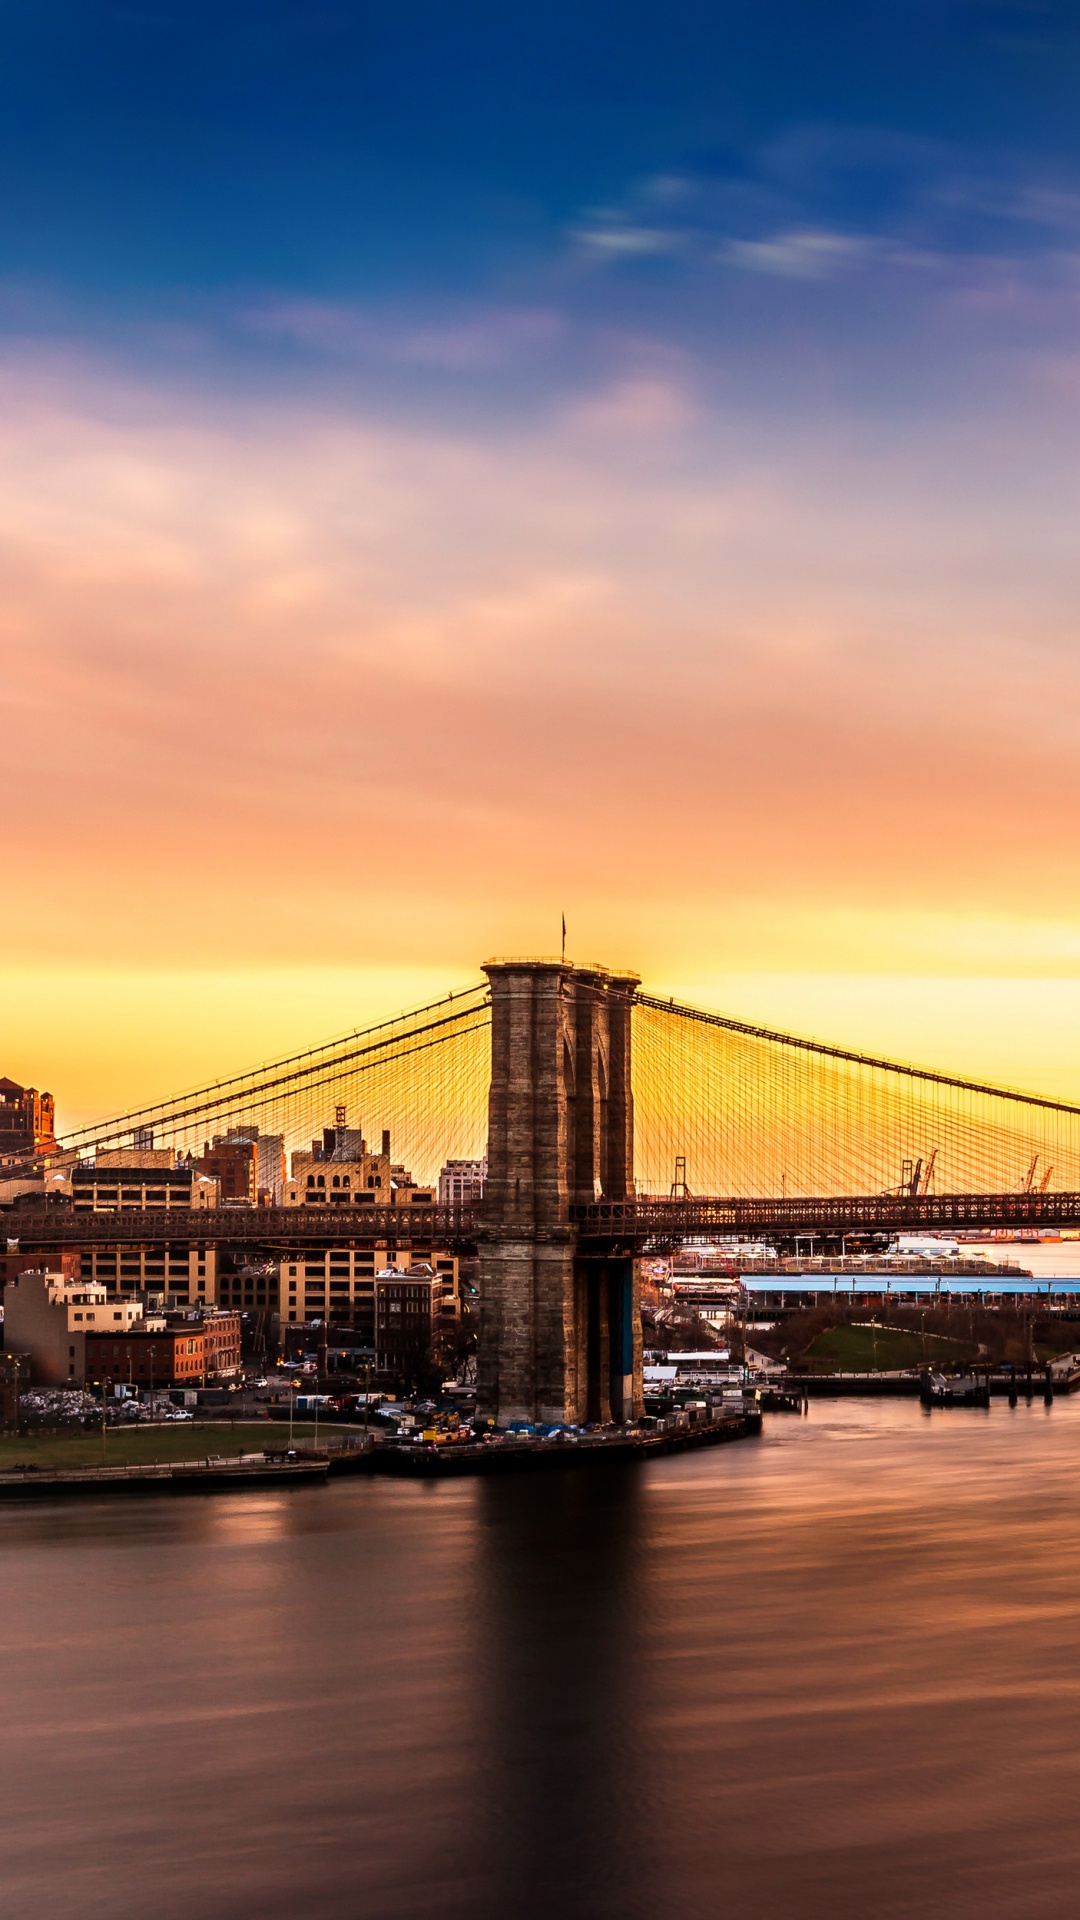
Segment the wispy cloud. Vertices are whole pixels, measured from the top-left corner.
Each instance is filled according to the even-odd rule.
[[[570,242],[585,254],[613,266],[661,255],[692,270],[731,268],[791,279],[841,279],[869,269],[888,272],[915,270],[972,279],[1008,268],[1051,273],[1080,250],[1080,179],[1020,156],[974,156],[959,148],[865,128],[798,127],[729,169],[707,164],[646,178],[630,187],[622,202],[592,211],[573,228]]]

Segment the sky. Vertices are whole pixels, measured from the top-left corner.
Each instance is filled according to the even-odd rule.
[[[486,955],[556,951],[564,912],[573,956],[637,968],[652,986],[801,1032],[1080,1098],[1080,540],[1080,4],[792,0],[394,0],[394,4],[3,2],[0,6],[0,1071],[55,1091],[62,1123],[159,1096],[469,982]]]

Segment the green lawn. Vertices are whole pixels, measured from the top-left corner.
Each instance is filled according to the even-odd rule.
[[[144,1464],[206,1458],[207,1454],[228,1456],[289,1443],[288,1422],[236,1422],[220,1421],[159,1426],[152,1429],[109,1428],[105,1443],[105,1460],[108,1465]],[[0,1472],[22,1462],[43,1467],[76,1467],[102,1464],[102,1439],[100,1431],[78,1431],[70,1434],[0,1435]],[[361,1429],[319,1423],[319,1437],[335,1437],[343,1433],[356,1435]],[[293,1428],[293,1440],[309,1442],[316,1432],[313,1423],[296,1423]]]
[[[969,1342],[894,1328],[857,1326],[838,1326],[818,1336],[802,1357],[817,1372],[846,1371],[886,1371],[969,1362],[975,1357],[975,1350]]]

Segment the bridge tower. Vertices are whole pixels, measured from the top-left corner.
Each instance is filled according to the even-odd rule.
[[[486,964],[492,999],[492,1054],[487,1175],[480,1252],[481,1321],[478,1390],[479,1409],[503,1423],[515,1419],[567,1422],[631,1418],[642,1412],[639,1295],[633,1258],[580,1251],[572,1211],[576,1204],[633,1197],[633,1104],[631,1086],[631,1009],[639,976],[540,960],[503,960]]]

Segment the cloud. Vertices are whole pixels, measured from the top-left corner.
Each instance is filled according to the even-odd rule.
[[[357,302],[275,298],[246,304],[231,316],[231,323],[242,333],[340,359],[451,372],[486,372],[527,362],[556,343],[565,328],[562,317],[555,308],[487,307],[420,319],[401,312],[375,310]]]
[[[664,256],[688,272],[733,268],[787,279],[819,280],[848,277],[856,269],[892,274],[913,269],[975,284],[1010,269],[1050,278],[1080,250],[1080,178],[1023,155],[976,156],[955,145],[868,128],[809,125],[792,128],[727,169],[707,165],[649,176],[631,185],[621,200],[588,216],[573,229],[572,243],[599,263],[632,270],[635,261]]]
[[[446,950],[528,941],[541,902],[587,902],[598,941],[695,915],[729,943],[763,903],[803,957],[822,939],[806,911],[980,913],[987,925],[1005,902],[1050,918],[1076,890],[1080,683],[1075,651],[1077,490],[1067,402],[1055,396],[1057,442],[1035,416],[912,424],[905,433],[822,419],[794,423],[783,443],[664,381],[617,382],[515,434],[386,425],[356,412],[268,404],[173,406],[99,370],[8,362],[0,456],[7,921],[14,949],[118,959],[351,964]]]

